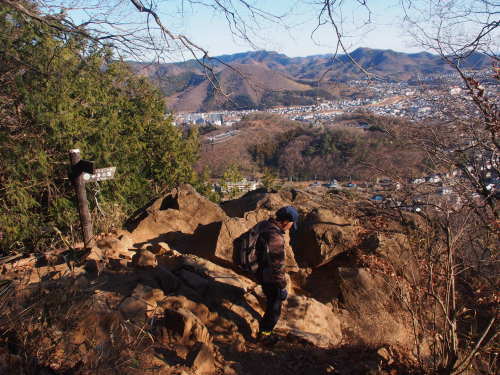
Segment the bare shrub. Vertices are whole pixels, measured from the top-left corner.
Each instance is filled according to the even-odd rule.
[[[357,278],[349,280],[341,276],[342,280],[340,286],[344,306],[349,311],[351,323],[346,326],[347,335],[353,344],[365,346],[369,348],[376,349],[386,345],[406,347],[412,343],[407,341],[411,335],[404,323],[405,312],[398,300],[394,298],[384,279],[379,275],[371,275],[367,269],[353,269],[350,273],[357,273]]]
[[[0,315],[0,349],[7,346],[12,357],[17,360],[11,363],[17,367],[8,369],[19,374],[38,374],[41,368],[50,368],[61,372],[74,371],[83,371],[87,373],[107,373],[126,374],[128,369],[145,366],[141,356],[151,347],[152,337],[148,332],[147,327],[123,319],[120,313],[102,305],[96,292],[96,286],[81,286],[81,279],[69,278],[29,285],[18,290],[11,284],[3,287],[0,301],[2,308]]]

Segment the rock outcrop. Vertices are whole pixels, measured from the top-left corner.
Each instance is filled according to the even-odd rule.
[[[195,253],[208,257],[212,256],[215,250],[215,246],[222,221],[228,217],[220,207],[198,193],[189,185],[182,185],[164,196],[154,201],[148,206],[137,213],[129,222],[128,226],[136,244],[151,243],[153,244],[163,242],[178,250]]]
[[[238,199],[222,202],[221,206],[228,216],[233,217],[244,217],[247,212],[256,211],[262,209],[273,212],[286,205],[294,205],[306,211],[308,211],[322,206],[321,202],[322,198],[314,194],[307,193],[303,191],[293,189],[291,190],[284,190],[277,192],[268,192],[264,189],[258,189],[247,193]]]
[[[283,329],[291,335],[302,339],[320,348],[327,348],[339,345],[342,339],[341,323],[330,307],[321,303],[314,299],[303,296],[292,295],[288,300],[283,310],[282,317],[277,328]]]
[[[284,303],[277,331],[287,346],[314,353],[340,347],[344,342],[361,342],[379,348],[386,344],[404,346],[407,342],[408,332],[403,320],[398,318],[385,279],[370,270],[363,257],[373,257],[380,262],[389,262],[402,274],[411,266],[408,237],[396,230],[399,224],[389,223],[380,230],[376,219],[364,224],[356,207],[346,208],[345,202],[331,196],[324,197],[295,190],[270,193],[260,190],[223,204],[224,210],[200,195],[190,186],[184,185],[156,200],[140,211],[129,222],[128,229],[99,239],[90,251],[59,252],[45,255],[43,266],[35,256],[17,260],[1,267],[2,275],[18,289],[18,301],[7,307],[14,313],[32,305],[41,314],[56,306],[66,318],[77,313],[81,318],[76,325],[65,321],[44,329],[45,338],[41,338],[39,363],[52,371],[71,372],[78,365],[78,358],[87,358],[94,363],[121,363],[116,359],[131,358],[145,368],[153,368],[166,375],[185,374],[246,373],[241,358],[248,358],[247,366],[254,367],[253,352],[265,350],[255,340],[266,302],[262,289],[252,278],[239,272],[233,265],[233,241],[257,223],[272,217],[277,209],[285,205],[295,205],[300,212],[301,223],[292,246],[286,234],[286,266],[291,279],[288,300]],[[0,357],[11,363],[18,363],[19,357],[4,352],[0,344]],[[36,320],[22,319],[20,332],[28,332],[28,323]],[[127,366],[117,368],[125,374],[134,374],[127,361]],[[389,362],[386,351],[380,351],[377,357]],[[123,343],[133,343],[137,350],[133,350]],[[326,366],[314,373],[328,373]]]
[[[233,241],[256,225],[260,221],[269,219],[274,213],[270,211],[261,209],[260,210],[247,212],[242,218],[236,217],[225,219],[222,223],[215,250],[215,256],[220,259],[230,262],[233,262]]]
[[[318,267],[329,262],[337,255],[351,249],[356,245],[359,229],[351,223],[345,218],[334,215],[331,211],[324,209],[314,209],[307,215],[299,228],[297,236],[297,246],[296,257],[299,264],[309,267]]]

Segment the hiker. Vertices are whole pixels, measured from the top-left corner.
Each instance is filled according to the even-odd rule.
[[[258,338],[267,341],[273,341],[277,339],[272,337],[272,331],[280,317],[282,302],[288,297],[285,269],[285,259],[284,236],[285,232],[293,227],[297,228],[299,214],[293,206],[286,206],[281,208],[276,212],[275,217],[263,222],[260,228],[260,234],[257,240],[256,247],[258,262],[257,278],[262,287],[267,300],[265,313],[260,322],[260,325]]]

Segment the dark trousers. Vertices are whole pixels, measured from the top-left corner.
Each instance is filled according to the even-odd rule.
[[[267,300],[266,305],[266,310],[264,315],[260,322],[260,331],[271,331],[275,326],[280,318],[282,302],[283,302],[280,297],[280,289],[279,285],[275,284],[263,283],[262,288]]]

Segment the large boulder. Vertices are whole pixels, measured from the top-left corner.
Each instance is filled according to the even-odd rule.
[[[289,190],[281,190],[277,192],[267,192],[266,189],[262,188],[247,193],[241,197],[233,200],[222,202],[221,206],[228,216],[233,217],[238,217],[243,218],[247,212],[263,209],[273,212],[284,206],[293,205],[304,210],[309,210],[320,207],[322,198],[313,195],[302,191],[293,189]]]
[[[381,276],[372,274],[369,268],[356,268],[340,267],[338,270],[340,281],[340,285],[343,295],[344,302],[352,306],[356,305],[367,304],[373,299],[379,299],[380,294],[385,294],[384,281]]]
[[[310,269],[309,273],[303,272],[303,278],[298,281],[296,276],[294,280],[299,287],[308,292],[308,295],[325,304],[338,301],[341,295],[340,288],[340,281],[339,277],[338,266],[335,261],[329,263],[320,267]]]
[[[206,256],[210,256],[214,251],[221,222],[228,217],[220,207],[196,192],[191,185],[182,185],[164,196],[154,201],[150,205],[136,213],[134,217],[130,219],[127,225],[136,244],[150,243],[155,244],[164,242],[172,248],[183,251],[188,251]]]
[[[230,200],[225,201],[221,203],[221,207],[229,217],[238,217],[243,218],[247,212],[256,210],[261,204],[260,204],[269,194],[265,188],[255,190],[251,191],[236,199]]]
[[[331,347],[339,345],[342,339],[341,322],[333,312],[330,307],[321,303],[314,299],[303,296],[292,295],[283,307],[282,315],[277,327],[279,330],[283,330],[290,335],[298,337],[313,344],[314,345],[323,348]]]
[[[274,212],[263,209],[247,212],[242,219],[237,217],[227,219],[223,221],[217,241],[214,255],[218,259],[232,263],[234,260],[234,241],[244,233],[248,231],[259,222],[268,219],[274,215]],[[285,263],[288,271],[296,271],[298,267],[295,258],[293,250],[290,244],[290,239],[288,231],[285,235]]]
[[[356,245],[359,229],[343,217],[334,215],[332,211],[318,208],[311,211],[300,226],[297,235],[297,248],[295,252],[295,257],[301,266],[317,267],[327,263],[332,260],[335,256],[352,248]]]
[[[259,222],[267,219],[272,216],[272,212],[265,210],[259,210],[257,211],[252,211],[245,214],[242,218],[237,217],[225,219],[222,223],[215,250],[215,256],[219,259],[224,260],[229,262],[233,262],[233,241],[249,230]]]
[[[388,263],[388,267],[394,270],[399,274],[404,275],[409,279],[414,280],[418,280],[419,276],[418,269],[415,256],[411,249],[410,243],[406,235],[399,233],[395,233],[373,232],[372,234],[366,237],[362,244],[363,250],[374,253],[383,258]]]
[[[164,323],[167,329],[171,332],[173,337],[176,337],[176,341],[184,345],[193,345],[197,342],[210,343],[212,339],[205,325],[189,310],[182,308],[175,308],[177,309],[165,310],[165,316]]]

